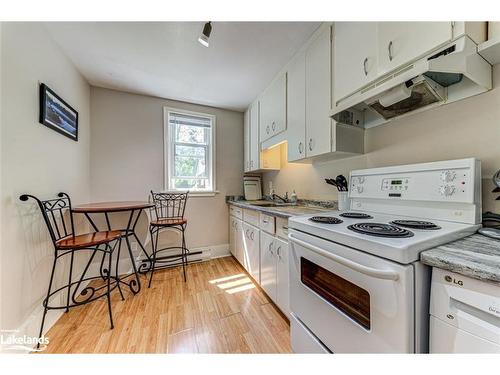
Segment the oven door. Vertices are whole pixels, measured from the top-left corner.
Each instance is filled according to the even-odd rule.
[[[409,265],[402,265],[347,247],[293,230],[289,233],[290,245],[290,304],[292,312],[301,320],[314,335],[334,353],[414,353],[414,298],[413,267]]]

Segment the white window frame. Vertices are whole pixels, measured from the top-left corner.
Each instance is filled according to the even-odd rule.
[[[187,189],[174,189],[170,184],[174,166],[174,147],[172,147],[173,137],[169,124],[169,114],[170,112],[209,118],[211,119],[211,140],[209,148],[209,155],[210,165],[209,178],[212,183],[211,189],[201,190],[190,190],[190,195],[199,196],[213,196],[218,192],[216,189],[216,116],[211,114],[191,111],[170,107],[164,107],[164,191],[184,191]]]

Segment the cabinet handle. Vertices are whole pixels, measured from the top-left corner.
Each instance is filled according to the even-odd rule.
[[[266,133],[269,134],[270,130],[269,124],[266,128]]]
[[[363,68],[365,76],[367,76],[368,72],[367,67],[368,58],[366,57],[364,60],[363,64]]]
[[[261,221],[265,224],[268,224],[270,222],[266,219],[264,219]]]
[[[254,232],[252,231],[250,235],[251,240],[254,240]]]
[[[303,143],[301,142],[300,141],[298,146],[299,154],[302,154],[303,152]]]
[[[272,250],[272,242],[271,242],[268,247],[269,252],[273,255],[274,255],[273,251]]]
[[[393,43],[391,40],[388,45],[388,49],[389,59],[391,61],[393,60],[393,56],[392,51]]]
[[[248,228],[245,232],[247,238],[249,238],[249,233],[248,235],[249,231]]]
[[[313,149],[312,142],[313,144],[313,140],[314,139],[310,138],[309,143],[309,150],[312,151]]]
[[[281,247],[280,245],[277,249],[277,254],[280,259],[281,257],[280,249],[281,251]]]
[[[272,127],[273,133],[275,131],[276,127],[274,120],[272,123]]]

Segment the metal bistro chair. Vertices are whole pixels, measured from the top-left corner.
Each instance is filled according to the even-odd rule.
[[[111,304],[111,291],[118,287],[123,301],[124,297],[119,284],[118,271],[118,265],[121,243],[121,231],[105,231],[75,235],[73,215],[70,197],[65,193],[60,192],[57,198],[43,201],[32,195],[25,194],[20,196],[20,201],[26,201],[30,198],[34,199],[38,205],[48,229],[55,251],[55,255],[46,297],[43,301],[44,312],[41,324],[39,337],[42,336],[45,319],[48,310],[65,309],[67,313],[70,308],[88,303],[105,296],[107,297],[109,316],[111,329],[114,329]],[[57,261],[66,255],[70,255],[70,263],[68,284],[52,291]],[[73,266],[75,252],[84,250],[92,251],[88,261],[78,281],[73,281]],[[100,276],[90,277],[84,277],[97,253],[102,253],[102,259],[100,265]],[[61,306],[49,306],[49,299],[67,289],[66,304]],[[78,293],[83,283],[90,282],[95,279],[102,279],[106,283],[97,287],[87,285]],[[112,260],[112,254],[118,246],[115,276],[111,276]],[[109,258],[107,264],[104,264],[106,256]],[[113,285],[110,284],[113,278]],[[104,288],[104,293],[100,292]]]
[[[185,230],[187,226],[187,221],[184,217],[184,214],[189,192],[177,193],[171,193],[155,192],[151,191],[151,198],[154,205],[150,225],[151,243],[152,241],[151,273],[148,288],[151,286],[153,275],[155,270],[172,266],[172,263],[181,260],[183,271],[184,280],[186,283],[186,274],[187,256],[190,251],[186,248],[185,235]],[[159,234],[162,230],[167,228],[174,229],[181,232],[181,246],[174,246],[158,249],[158,240]],[[181,255],[169,255],[158,258],[157,254],[162,251],[171,250],[174,249],[181,249]],[[166,265],[157,269],[156,265],[157,263]]]

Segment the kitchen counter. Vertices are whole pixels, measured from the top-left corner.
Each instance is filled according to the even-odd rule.
[[[479,234],[475,234],[468,237],[425,251],[421,253],[421,261],[425,264],[481,280],[500,283],[500,240],[493,239]]]
[[[331,207],[334,203],[333,202],[311,201],[304,201],[300,202],[296,205],[273,206],[273,207],[260,206],[259,203],[271,203],[268,201],[257,201],[253,202],[242,200],[228,200],[227,203],[238,207],[262,212],[269,215],[287,218],[295,216],[325,212],[336,210],[336,207]],[[313,202],[316,204],[306,203],[304,202]],[[330,206],[325,208],[325,205]]]

